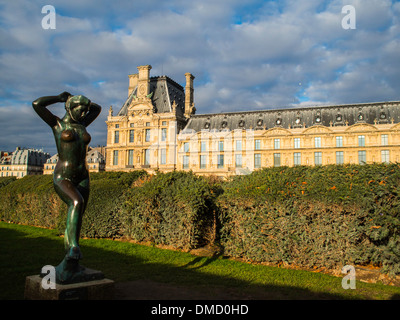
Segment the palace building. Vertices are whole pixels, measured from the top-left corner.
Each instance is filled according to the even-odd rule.
[[[202,175],[215,175],[223,177],[239,174],[247,174],[260,168],[278,166],[345,164],[360,164],[378,162],[400,162],[400,102],[385,102],[268,110],[195,115],[194,98],[193,75],[187,72],[185,88],[166,76],[150,77],[151,66],[138,66],[138,73],[129,76],[128,98],[115,116],[111,106],[107,122],[106,171],[124,171],[145,169],[149,172],[179,170],[189,170]]]

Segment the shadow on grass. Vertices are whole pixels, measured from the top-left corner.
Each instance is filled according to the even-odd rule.
[[[88,245],[88,242],[82,241],[81,245],[84,257],[82,265],[102,271],[106,277],[116,281],[116,289],[125,291],[116,295],[125,299],[151,299],[153,294],[155,299],[259,299],[344,299],[344,297],[336,294],[314,292],[310,290],[291,286],[275,285],[260,285],[227,276],[215,275],[203,272],[201,270],[216,261],[219,257],[198,257],[185,255],[190,261],[179,266],[174,265],[165,260],[165,263],[153,262],[134,254],[126,254],[109,250]],[[43,236],[31,236],[26,233],[6,228],[0,228],[0,247],[2,251],[0,255],[0,282],[1,288],[0,299],[23,299],[25,280],[26,276],[38,274],[44,265],[56,265],[63,259],[63,239],[47,234]]]

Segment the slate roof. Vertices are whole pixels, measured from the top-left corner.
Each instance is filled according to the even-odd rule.
[[[176,110],[179,116],[184,114],[185,97],[184,88],[179,84],[170,78],[166,76],[159,76],[157,77],[150,77],[150,91],[152,104],[154,105],[156,113],[166,113],[172,111],[172,105],[175,100],[177,106]],[[137,86],[131,94],[127,99],[122,107],[116,116],[123,116],[127,115],[127,110],[133,99],[137,94]]]
[[[276,127],[291,128],[304,128],[316,125],[331,126],[335,126],[352,125],[356,123],[366,123],[370,124],[381,123],[396,123],[400,122],[400,102],[386,102],[344,105],[328,106],[320,106],[300,108],[273,109],[269,110],[210,114],[200,114],[191,116],[183,132],[197,132],[203,130],[216,130],[221,131],[225,130],[246,129],[263,130]]]
[[[11,164],[14,165],[34,165],[39,166],[43,165],[50,156],[49,153],[46,153],[41,150],[29,149],[24,149],[18,148],[12,153],[11,160]]]
[[[90,149],[87,154],[86,159],[87,162],[90,163],[105,163],[105,158],[98,150],[94,149]]]

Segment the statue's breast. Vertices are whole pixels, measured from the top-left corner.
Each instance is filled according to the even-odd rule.
[[[86,145],[90,143],[91,139],[91,136],[86,132],[84,132],[82,136],[83,141]]]
[[[91,136],[86,132],[86,130],[67,129],[61,132],[61,140],[65,142],[80,141],[81,141],[86,145],[88,145],[91,140]]]
[[[71,141],[75,140],[75,134],[73,130],[64,130],[61,134],[61,140],[68,142]]]

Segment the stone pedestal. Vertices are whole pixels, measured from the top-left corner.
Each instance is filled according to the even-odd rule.
[[[44,289],[42,285],[42,278],[40,275],[26,276],[25,291],[25,299],[30,300],[109,300],[114,298],[114,281],[109,279],[105,279],[82,282],[70,284],[56,284],[56,289]]]

